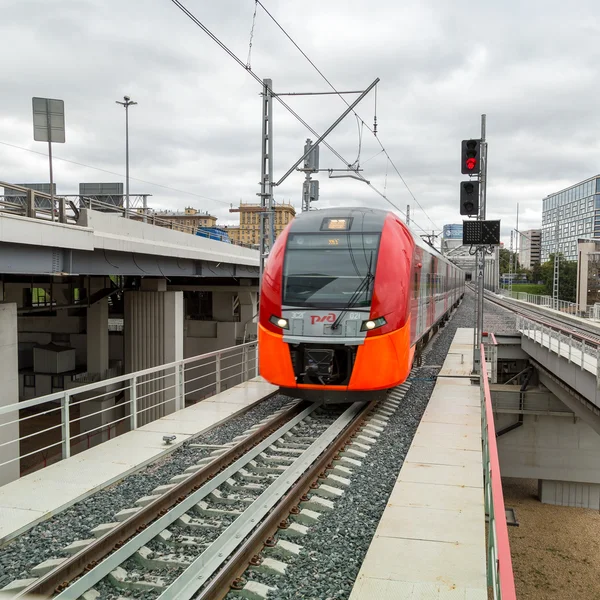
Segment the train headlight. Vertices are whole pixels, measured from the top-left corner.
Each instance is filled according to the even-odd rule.
[[[380,317],[372,320],[363,321],[361,327],[361,331],[369,331],[381,327],[387,323],[384,317]]]
[[[270,322],[278,327],[282,329],[289,329],[289,323],[287,319],[273,315],[272,315],[270,319]]]

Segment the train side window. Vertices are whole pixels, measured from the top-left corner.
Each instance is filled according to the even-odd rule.
[[[414,276],[414,287],[413,285],[414,297],[415,299],[418,298],[419,293],[418,284],[418,273],[419,272],[415,271]]]

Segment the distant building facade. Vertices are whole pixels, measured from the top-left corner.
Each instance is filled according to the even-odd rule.
[[[568,260],[577,261],[577,241],[579,237],[600,238],[600,175],[598,175],[543,198],[542,216],[541,262],[547,261],[552,253],[559,252]]]
[[[463,227],[462,223],[460,224],[447,224],[443,226],[443,231],[441,245],[441,252],[445,255],[451,250],[457,248],[462,245]]]
[[[240,217],[239,226],[231,226],[227,227],[227,231],[232,241],[248,245],[258,245],[260,242],[260,216],[261,208],[260,204],[248,204],[240,203],[239,207],[230,209],[230,213],[239,213]],[[296,213],[294,207],[288,203],[274,205],[275,219],[275,238],[279,235],[287,225],[294,218]]]
[[[174,230],[190,233],[195,235],[199,227],[214,227],[217,221],[217,217],[211,215],[207,212],[201,212],[194,208],[187,206],[183,212],[164,211],[155,213],[156,219],[161,221],[155,224],[166,223],[164,224]]]
[[[518,258],[520,265],[524,268],[529,270],[533,268],[533,266],[541,263],[541,229],[533,229],[525,231],[519,233],[519,249]]]

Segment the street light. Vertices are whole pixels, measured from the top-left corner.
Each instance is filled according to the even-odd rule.
[[[129,156],[128,123],[128,107],[131,105],[135,105],[138,103],[131,100],[129,96],[124,96],[124,102],[116,101],[116,103],[121,105],[125,107],[126,117],[126,193],[125,214],[125,218],[129,218]]]

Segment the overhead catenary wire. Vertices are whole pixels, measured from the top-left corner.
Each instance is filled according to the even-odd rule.
[[[296,48],[331,88],[342,100],[348,107],[349,104],[342,94],[336,88],[331,82],[302,49],[268,10],[260,0],[255,1]],[[372,128],[353,110],[356,117],[361,120],[366,128],[372,133],[382,149],[394,170],[406,188],[412,198],[435,228],[441,229],[429,216],[408,185],[386,149],[379,138],[376,131]],[[376,129],[376,102],[375,104],[374,128]]]
[[[251,69],[230,49],[214,34],[189,10],[178,0],[170,0],[187,16],[236,62],[240,66],[247,72],[264,88],[264,81]],[[365,180],[360,174],[357,169],[352,169],[352,164],[347,161],[338,151],[325,141],[321,142],[340,160],[349,168],[355,171],[358,177],[389,203],[398,211],[405,216],[405,212],[387,198],[371,183]],[[318,133],[295,111],[275,93],[269,88],[269,93],[294,117],[315,136],[320,137]],[[420,226],[413,220],[414,225],[424,232],[427,231]],[[254,0],[267,12],[260,0]],[[328,82],[338,96],[340,93]],[[387,154],[387,152],[382,145],[382,150]],[[316,69],[317,67],[306,57]],[[365,124],[366,127],[372,132],[369,126]],[[303,51],[293,42],[303,54]],[[364,121],[357,115],[357,116],[364,124]],[[347,106],[351,106],[345,100]],[[324,78],[325,76],[319,71]]]
[[[263,87],[265,82],[251,69],[231,50],[215,35],[192,13],[178,0],[170,0],[174,4],[199,27],[232,58],[258,82]],[[273,92],[270,88],[269,93],[291,114],[305,127],[314,135],[319,137],[319,134],[295,111],[286,103]],[[350,167],[349,163],[341,154],[325,141],[321,142],[339,159],[345,164]]]

